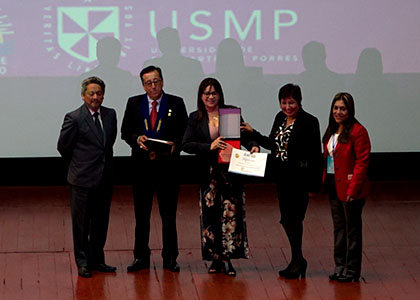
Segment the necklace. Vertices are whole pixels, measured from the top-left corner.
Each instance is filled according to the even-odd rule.
[[[217,121],[219,118],[219,117],[218,113],[213,113],[215,114],[209,114],[209,117],[212,119]]]

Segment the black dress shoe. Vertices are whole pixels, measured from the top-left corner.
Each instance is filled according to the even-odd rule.
[[[178,272],[180,271],[180,267],[178,263],[177,263],[175,259],[168,259],[163,261],[163,268],[166,269],[167,269],[173,272]]]
[[[106,265],[104,262],[103,264],[99,264],[92,267],[92,271],[93,270],[101,272],[111,273],[116,272],[117,268],[112,266]]]
[[[127,270],[128,272],[132,272],[150,268],[150,261],[148,260],[134,259],[131,265],[127,266]]]
[[[340,282],[358,282],[359,280],[359,276],[353,275],[340,275],[342,276],[338,277],[337,281]]]
[[[342,274],[338,273],[332,273],[334,274],[330,274],[329,277],[329,278],[331,281],[338,280],[338,278],[342,276]]]
[[[78,269],[78,275],[85,278],[89,278],[93,276],[92,275],[90,271],[89,271],[87,267],[83,266],[79,268]]]

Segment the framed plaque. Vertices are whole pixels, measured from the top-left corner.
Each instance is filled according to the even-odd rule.
[[[240,139],[240,135],[241,113],[241,108],[220,108],[219,111],[219,134],[226,139]]]
[[[241,108],[219,108],[219,133],[224,139],[227,144],[227,148],[223,150],[219,150],[218,163],[229,163],[231,158],[232,148],[240,149],[240,134],[241,112]]]

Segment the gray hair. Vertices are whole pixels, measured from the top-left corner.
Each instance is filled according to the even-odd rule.
[[[103,80],[98,77],[94,76],[90,77],[89,77],[83,80],[81,84],[81,95],[84,95],[87,89],[87,86],[90,84],[97,84],[101,86],[103,94],[105,94],[105,84]]]

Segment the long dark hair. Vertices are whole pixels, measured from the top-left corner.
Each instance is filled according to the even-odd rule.
[[[199,86],[197,96],[197,105],[198,115],[197,119],[200,120],[204,117],[207,113],[206,109],[201,97],[207,87],[211,86],[214,87],[215,91],[218,93],[219,97],[218,107],[221,108],[225,107],[223,90],[222,89],[221,85],[217,79],[208,77],[210,78],[207,78],[203,79]]]
[[[322,140],[324,144],[328,143],[331,136],[337,132],[339,125],[335,120],[333,114],[333,107],[337,101],[342,100],[348,112],[348,117],[343,123],[343,129],[338,138],[339,143],[347,143],[349,139],[353,125],[354,123],[359,123],[355,117],[355,106],[353,97],[348,93],[342,92],[335,95],[332,102],[330,110],[328,127],[325,132]]]

